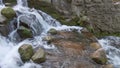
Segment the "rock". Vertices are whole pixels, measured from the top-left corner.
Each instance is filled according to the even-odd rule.
[[[46,62],[45,61],[45,57],[46,59],[45,54],[45,53],[43,49],[41,48],[40,47],[32,57],[33,62],[38,63]]]
[[[113,64],[106,64],[108,65],[104,65],[103,68],[114,68]]]
[[[47,32],[53,35],[57,34],[57,30],[53,28],[52,28]]]
[[[101,45],[97,42],[93,42],[95,43],[90,43],[90,46],[94,49],[96,50],[101,48]]]
[[[7,8],[3,8],[1,11],[1,14],[7,18],[10,19],[14,18],[16,16],[16,12],[10,7],[5,7]]]
[[[26,39],[24,38],[29,38],[34,37],[32,35],[32,31],[29,29],[22,26],[20,26],[20,27],[17,31],[21,38]]]
[[[53,40],[52,40],[51,44],[54,44],[55,49],[46,50],[46,57],[47,61],[44,62],[46,63],[42,63],[43,67],[44,68],[48,68],[48,65],[51,68],[57,68],[61,67],[61,63],[63,66],[63,68],[101,68],[104,66],[100,64],[98,64],[92,60],[91,61],[90,54],[91,54],[96,50],[90,47],[90,41],[84,37],[83,36],[82,34],[77,32],[78,31],[57,31],[59,32],[55,35],[51,35],[56,38]],[[57,35],[57,39],[56,37]]]
[[[4,2],[6,6],[13,6],[17,4],[17,1],[15,0],[3,0],[3,2]],[[8,3],[9,3],[9,4],[8,5]]]
[[[20,26],[25,26],[23,27],[30,28],[32,31],[34,36],[35,35],[40,35],[42,33],[43,29],[42,25],[41,25],[34,14],[30,14],[30,15],[25,16],[27,15],[23,16],[22,15],[19,19],[20,23]]]
[[[0,24],[4,24],[4,21],[6,21],[6,17],[4,17],[3,14],[2,16],[0,12]]]
[[[43,40],[49,42],[49,43],[53,41],[54,37],[50,36],[47,36],[43,38]]]
[[[23,62],[29,61],[33,55],[34,51],[33,53],[33,49],[31,45],[27,44],[23,44],[18,50],[18,51]]]
[[[97,50],[91,55],[91,57],[96,63],[101,64],[106,64],[107,60],[107,59],[104,49],[101,48]]]
[[[86,38],[90,40],[90,42],[98,42],[96,37],[94,37],[96,36],[92,34],[94,33],[89,32],[89,30],[85,28],[84,27],[81,31],[81,32]]]
[[[0,34],[4,36],[8,36],[9,32],[10,34],[10,29],[7,23],[5,26],[4,24],[0,24]]]
[[[119,35],[120,31],[120,22],[119,24],[120,20],[120,16],[119,11],[120,13],[119,6],[120,5],[116,6],[115,6],[113,2],[117,2],[119,0],[115,1],[117,0],[105,0],[107,1],[99,0],[73,0],[75,1],[71,0],[60,0],[62,1],[56,0],[49,0],[49,1],[50,5],[49,6],[45,6],[49,4],[45,4],[46,3],[48,3],[48,0],[40,0],[36,2],[36,0],[28,0],[32,2],[28,2],[28,4],[33,5],[31,6],[39,9],[41,9],[42,7],[43,11],[44,11],[50,14],[51,16],[52,14],[54,18],[59,19],[60,22],[64,24],[70,25],[70,24],[75,26],[75,25],[79,26],[80,24],[79,25],[81,18],[80,20],[81,15],[85,21],[86,20],[89,18],[90,20],[89,19],[90,24],[87,26],[91,26],[87,28],[89,28],[95,31],[92,32],[94,33],[98,36],[113,35]],[[54,11],[54,16],[49,9],[51,9],[51,6],[55,6],[53,7],[58,11],[60,12],[56,15],[55,16],[55,12]],[[66,22],[66,19],[72,19],[70,18],[74,16],[77,16],[78,20],[76,21],[71,22],[73,21],[70,21]],[[72,24],[70,23],[74,23],[77,22],[77,24]],[[86,14],[88,18],[82,16],[85,16],[86,16]],[[45,3],[42,2],[40,1],[45,1],[43,2]],[[91,27],[92,25],[92,29]],[[104,8],[105,7],[107,8]],[[87,9],[84,9],[85,8]]]
[[[5,6],[11,6],[11,3],[5,3]]]

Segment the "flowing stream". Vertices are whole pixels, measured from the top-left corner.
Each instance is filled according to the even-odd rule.
[[[71,26],[61,25],[58,21],[54,19],[50,16],[43,12],[39,10],[33,9],[35,8],[30,9],[27,5],[27,0],[17,0],[17,5],[12,8],[17,12],[18,17],[17,18],[17,28],[12,30],[7,38],[0,35],[0,68],[42,68],[42,66],[34,63],[32,62],[27,62],[23,64],[21,60],[18,52],[18,48],[23,44],[25,43],[32,44],[34,48],[40,47],[44,47],[46,49],[55,49],[54,45],[49,45],[44,41],[42,41],[42,39],[45,35],[46,36],[47,31],[51,28],[55,28],[57,30],[63,30],[70,31],[72,29],[77,29],[79,32],[82,28],[83,27]],[[106,50],[107,56],[110,59],[109,62],[110,63],[114,64],[116,67],[117,68],[120,64],[120,51],[117,47],[113,47],[109,42],[110,42],[110,40],[106,38],[104,38],[99,40],[100,44],[102,44],[103,48]],[[20,26],[20,21],[21,19],[28,22],[26,23],[29,25],[32,30],[34,34],[34,38],[30,39],[26,39],[20,42],[17,41],[18,38],[17,37],[16,31]],[[4,8],[5,7],[2,1],[3,0],[0,0],[0,9]],[[116,41],[120,42],[120,39],[113,39]],[[110,38],[114,38],[116,37],[112,37]]]

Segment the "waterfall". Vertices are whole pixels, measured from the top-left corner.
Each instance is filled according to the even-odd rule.
[[[17,0],[17,5],[18,5],[26,7],[28,6],[27,1],[28,0]]]
[[[0,0],[0,5],[4,5],[2,0]]]
[[[77,29],[79,31],[83,28],[79,27],[73,26],[68,26],[62,25],[56,20],[52,18],[52,17],[45,13],[39,10],[33,9],[35,8],[31,9],[28,7],[27,6],[27,0],[17,0],[17,6],[16,4],[13,8],[16,12],[18,16],[17,17],[16,22],[17,20],[17,28],[12,31],[8,36],[7,38],[0,35],[0,51],[1,49],[0,54],[0,68],[42,68],[42,67],[39,63],[39,65],[32,62],[23,63],[20,58],[18,51],[18,48],[23,44],[32,44],[34,48],[41,47],[45,48],[46,49],[55,49],[55,46],[53,45],[48,45],[44,40],[43,42],[42,37],[46,36],[47,31],[51,28],[55,28],[57,30],[63,30],[70,31],[72,29]],[[26,22],[24,23],[28,25],[29,25],[29,26],[32,30],[34,34],[34,38],[30,39],[26,39],[20,42],[16,40],[18,40],[17,35],[16,33],[18,28],[19,28],[21,23],[20,21]],[[0,0],[0,4],[3,5],[2,0]]]

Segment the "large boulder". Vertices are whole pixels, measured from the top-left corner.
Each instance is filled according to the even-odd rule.
[[[63,31],[57,31],[57,34],[53,35],[52,34],[53,40],[51,41],[51,45],[46,47],[56,47],[53,49],[49,49],[45,50],[46,52],[46,59],[47,59],[43,64],[42,62],[43,68],[48,68],[48,65],[51,68],[58,68],[62,66],[65,68],[103,68],[103,65],[105,64],[99,64],[92,60],[91,56],[89,56],[97,50],[95,49],[90,45],[91,41],[91,40],[88,36],[84,36],[84,34],[82,34],[74,30],[72,31],[67,31],[61,30]],[[49,40],[50,39],[52,38],[48,38],[48,42]],[[93,33],[92,36],[94,36]],[[52,45],[53,43],[54,45],[54,46]],[[93,41],[92,43],[94,43]]]
[[[29,61],[33,55],[34,54],[32,46],[28,44],[23,44],[19,49],[18,51],[23,62]]]
[[[45,61],[45,59],[46,59],[44,50],[41,48],[40,47],[32,57],[33,62],[37,63],[41,63]]]
[[[32,32],[30,29],[23,26],[20,26],[18,30],[17,29],[17,33],[21,36],[20,37],[24,39],[33,37]]]
[[[96,63],[101,64],[106,64],[107,60],[107,59],[104,49],[101,48],[97,50],[91,55],[91,57]]]
[[[7,8],[3,8],[1,11],[1,14],[7,18],[10,19],[14,18],[16,16],[16,12],[10,7],[5,7]]]

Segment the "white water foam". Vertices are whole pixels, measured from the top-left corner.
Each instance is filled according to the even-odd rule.
[[[120,67],[120,48],[119,47],[115,47],[115,46],[119,46],[114,44],[113,46],[112,44],[114,40],[114,43],[118,43],[120,41],[120,37],[110,37],[110,38],[112,38],[112,40],[109,40],[109,39],[100,39],[99,42],[102,46],[105,49],[107,56],[107,58],[109,59],[109,63],[113,64],[115,66],[115,68],[119,68]],[[108,37],[109,38],[109,37]],[[111,42],[112,42],[112,43]]]
[[[42,26],[43,27],[43,31],[40,35],[36,36],[30,40],[28,39],[21,41],[23,42],[16,43],[18,42],[13,42],[6,38],[0,35],[0,51],[1,49],[0,54],[0,68],[41,68],[43,67],[39,64],[36,64],[30,61],[25,63],[22,62],[20,58],[20,56],[18,52],[18,48],[23,44],[32,44],[34,48],[40,47],[44,47],[46,49],[55,49],[55,46],[51,44],[52,45],[48,45],[45,40],[44,42],[42,39],[42,37],[46,36],[47,31],[51,28],[54,28],[58,30],[64,30],[69,31],[73,29],[77,29],[79,32],[82,28],[83,27],[69,26],[61,25],[61,24],[50,16],[43,12],[39,10],[34,9],[34,8],[32,9],[28,8],[27,5],[26,0],[17,0],[17,5],[12,8],[17,12],[23,13],[21,14],[23,15],[19,15],[17,19],[17,28],[19,28],[20,23],[19,21],[21,16],[28,15],[30,15],[31,14],[36,16],[36,18]],[[17,29],[13,31],[8,35],[12,38],[10,39],[15,39],[15,33]],[[4,8],[6,6],[0,5],[3,7],[0,7],[0,9]],[[1,4],[2,2],[2,0],[0,0]],[[35,28],[34,29],[35,31]]]

